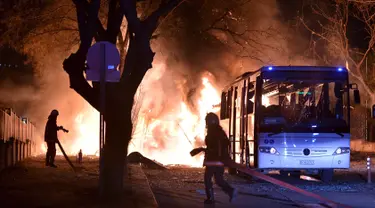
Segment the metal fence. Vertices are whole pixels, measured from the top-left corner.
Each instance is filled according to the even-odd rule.
[[[32,155],[35,148],[35,141],[36,129],[35,125],[26,118],[19,117],[12,109],[8,108],[0,108],[0,170],[1,170],[7,167],[12,166],[28,157]]]

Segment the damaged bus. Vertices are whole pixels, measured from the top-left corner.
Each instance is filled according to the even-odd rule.
[[[266,66],[254,72],[248,72],[239,77],[222,91],[220,116],[221,122],[226,129],[230,140],[230,156],[236,162],[258,170],[264,172],[272,170],[279,170],[281,175],[298,174],[302,171],[306,171],[312,174],[319,174],[323,181],[331,181],[335,169],[347,169],[350,165],[350,102],[360,103],[359,91],[356,84],[349,84],[349,74],[347,68],[331,67],[299,66]],[[236,173],[236,170],[230,169],[230,173]],[[353,99],[350,95],[353,90]]]

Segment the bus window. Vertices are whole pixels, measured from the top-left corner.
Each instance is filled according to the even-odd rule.
[[[247,98],[247,114],[252,114],[254,111],[254,102],[252,101],[254,96],[255,92],[253,89],[252,91],[248,91]]]
[[[249,82],[248,89],[247,88],[247,93],[246,98],[247,96],[247,102],[246,104],[247,108],[246,110],[247,114],[253,114],[254,110],[254,102],[255,88],[254,84],[251,82]]]
[[[221,97],[221,101],[220,116],[221,119],[226,119],[227,117],[227,104],[228,102],[227,97],[227,93],[225,92],[223,92]]]
[[[261,120],[261,127],[268,131],[270,130],[275,131],[282,129],[282,131],[291,131],[291,132],[311,130],[309,125],[319,123],[319,131],[324,132],[332,132],[334,128],[338,131],[343,132],[347,131],[348,127],[348,110],[344,109],[344,103],[346,103],[348,98],[348,93],[345,92],[342,87],[345,83],[345,81],[330,82],[320,81],[322,80],[304,82],[298,81],[289,81],[269,80],[262,89],[263,96],[267,96],[270,105],[265,108],[262,108],[262,116],[267,119]],[[289,86],[286,89],[280,88],[281,84]]]
[[[227,107],[226,114],[226,118],[230,118],[232,111],[232,107],[233,103],[232,102],[233,91],[231,88],[228,92],[227,101]]]

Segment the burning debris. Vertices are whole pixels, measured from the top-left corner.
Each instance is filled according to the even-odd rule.
[[[165,167],[161,164],[154,160],[150,160],[149,158],[143,156],[141,153],[137,152],[131,152],[127,157],[127,159],[128,163],[132,164],[133,163],[138,164],[140,163],[145,167],[153,169],[163,169],[161,170],[168,169]]]

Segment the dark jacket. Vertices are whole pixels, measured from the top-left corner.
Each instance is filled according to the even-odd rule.
[[[205,161],[224,161],[228,159],[230,159],[229,152],[229,140],[226,134],[222,128],[222,127],[218,125],[216,126],[212,126],[207,129],[207,135],[205,139],[206,146],[207,146],[205,154]]]
[[[61,129],[61,128],[57,126],[57,117],[51,116],[50,115],[46,124],[44,138],[46,143],[47,142],[57,142],[58,137],[57,136],[57,131]]]

